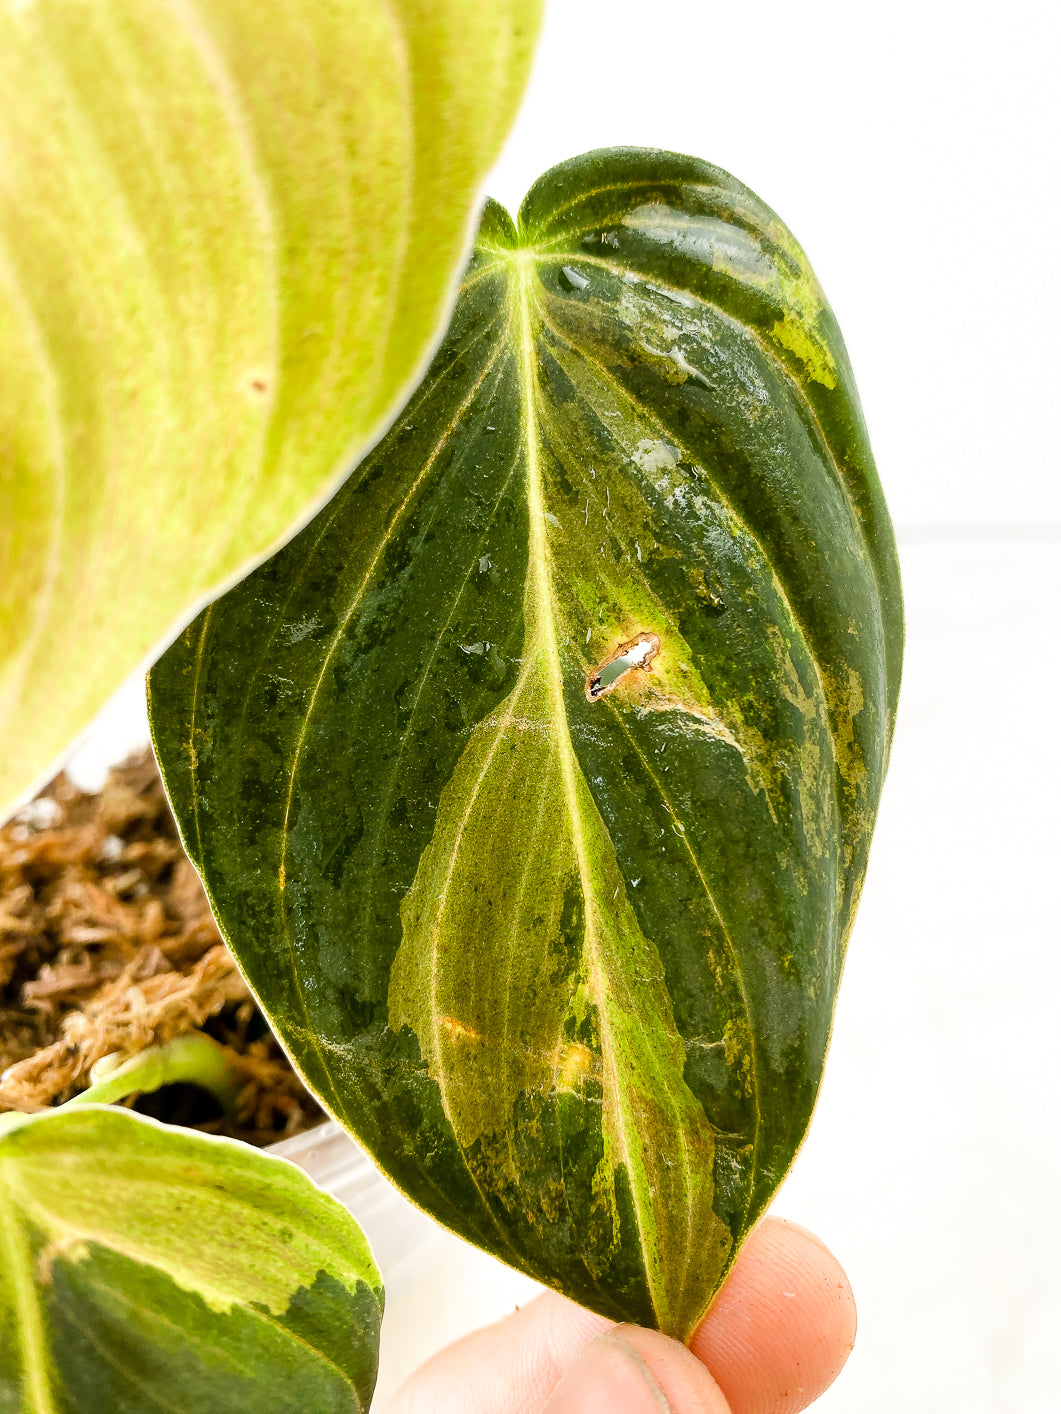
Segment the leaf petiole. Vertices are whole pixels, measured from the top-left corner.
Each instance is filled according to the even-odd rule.
[[[177,1037],[162,1045],[150,1047],[115,1065],[116,1057],[105,1057],[92,1068],[93,1084],[58,1108],[90,1103],[114,1103],[134,1093],[154,1091],[166,1085],[183,1082],[197,1085],[211,1093],[229,1114],[235,1109],[242,1086],[235,1067],[225,1049],[209,1037],[198,1032]]]

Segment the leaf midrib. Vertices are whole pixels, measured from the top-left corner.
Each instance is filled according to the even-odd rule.
[[[540,571],[539,597],[548,605],[549,618],[545,635],[554,692],[554,716],[559,725],[560,751],[582,885],[587,899],[587,933],[595,899],[586,860],[575,783],[580,770],[569,735],[556,631],[552,614],[552,599],[541,470],[537,460],[538,442],[535,404],[539,386],[535,375],[533,317],[553,332],[578,356],[584,357],[615,383],[610,374],[587,352],[570,344],[538,307],[533,310],[531,267],[544,259],[536,251],[526,250],[512,264],[519,291],[519,314],[512,323],[520,338],[521,380],[526,409],[528,457],[528,499],[532,566]],[[750,1210],[761,1130],[760,1090],[758,1080],[760,1060],[750,1000],[739,953],[684,830],[681,839],[728,946],[747,1021],[755,1115],[751,1169],[746,1187],[745,1216]],[[770,567],[776,588],[806,646],[826,705],[828,700],[816,658],[771,563],[742,515],[732,509]],[[628,732],[612,702],[612,713],[640,756],[662,800],[674,815],[662,786]],[[648,417],[668,435],[672,435],[648,409],[636,404],[640,413]],[[593,972],[599,980],[602,976],[599,960]],[[603,1020],[607,1012],[602,1004],[598,1006]],[[596,938],[588,937],[591,952]],[[605,1059],[605,1074],[612,1072]],[[620,390],[633,403],[628,390]],[[552,256],[543,260],[554,264]]]
[[[23,1396],[31,1401],[28,1407],[35,1414],[57,1414],[44,1333],[44,1317],[32,1268],[32,1258],[25,1230],[19,1221],[13,1194],[3,1172],[10,1162],[0,1160],[0,1250],[4,1255],[4,1267],[14,1292],[23,1377],[21,1381]]]
[[[563,787],[582,892],[585,900],[585,941],[588,983],[597,1003],[602,1047],[602,1077],[620,1092],[612,1107],[630,1178],[630,1189],[652,1304],[666,1329],[666,1286],[649,1251],[644,1201],[626,1128],[606,1002],[606,987],[597,932],[597,900],[578,801],[579,767],[570,736],[556,629],[540,455],[540,440],[536,410],[538,391],[531,287],[535,257],[532,251],[521,251],[513,261],[512,277],[516,310],[512,326],[517,334],[527,462],[527,497],[530,547],[527,590],[534,595],[537,612],[533,623],[545,656]]]

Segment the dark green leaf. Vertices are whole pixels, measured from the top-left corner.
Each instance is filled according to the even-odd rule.
[[[471,1240],[603,1313],[689,1334],[791,1161],[807,1125],[820,1079],[844,948],[866,863],[898,688],[903,623],[894,546],[841,337],[803,253],[775,215],[733,178],[695,159],[621,149],[582,157],[547,173],[525,200],[517,227],[491,203],[446,342],[399,421],[334,500],[287,549],[202,615],[150,676],[153,723],[165,781],[222,925],[274,1025],[310,1083],[415,1201]]]
[[[375,1380],[383,1288],[367,1244],[353,1219],[294,1166],[235,1142],[170,1128],[123,1110],[85,1108],[29,1118],[4,1116],[0,1129],[0,1409],[38,1414],[304,1414],[355,1414],[368,1408]]]

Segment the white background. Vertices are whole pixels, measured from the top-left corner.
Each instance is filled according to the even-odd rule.
[[[1061,949],[1053,884],[1061,851],[1058,823],[1061,570],[1059,183],[1059,24],[1055,5],[811,0],[741,4],[700,0],[552,0],[525,108],[487,190],[513,208],[548,165],[593,147],[628,143],[687,151],[731,170],[777,210],[807,250],[845,332],[899,539],[908,599],[908,650],[899,728],[863,905],[854,933],[820,1108],[777,1210],[818,1229],[846,1265],[860,1305],[861,1335],[848,1369],[818,1407],[826,1414],[1057,1414],[1061,1407],[1057,1360],[1061,1327],[1061,1114]],[[412,1289],[389,1308],[383,1382],[390,1385],[411,1359],[526,1295],[527,1283],[448,1239]],[[139,709],[136,686],[83,758],[125,746]]]

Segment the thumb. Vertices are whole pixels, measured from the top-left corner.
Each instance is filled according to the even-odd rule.
[[[657,1332],[633,1326],[616,1326],[593,1339],[573,1363],[542,1410],[542,1414],[732,1414],[728,1404],[710,1373],[683,1345]]]

